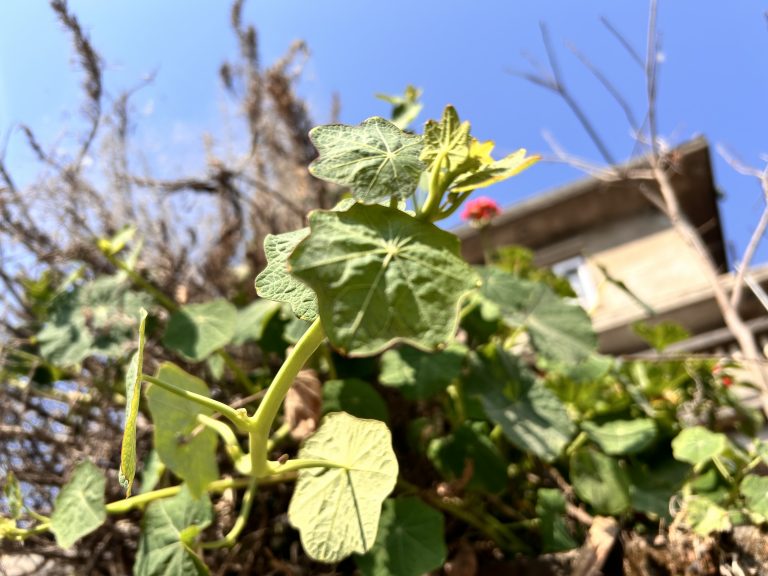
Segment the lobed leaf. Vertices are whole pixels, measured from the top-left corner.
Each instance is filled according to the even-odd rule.
[[[398,473],[398,464],[392,446],[391,434],[385,424],[380,421],[359,419],[343,412],[326,415],[321,428],[305,443],[297,458],[325,460],[334,463],[334,468],[309,468],[300,471],[288,512],[289,522],[299,530],[303,546],[308,555],[318,561],[330,563],[337,562],[354,553],[362,554],[371,549],[375,540],[383,501],[394,488]]]
[[[230,343],[235,334],[235,329],[237,318],[237,309],[226,300],[220,299],[208,302],[183,306],[171,315],[162,341],[167,347],[180,353],[187,358],[195,362],[204,360],[212,353]]]
[[[70,479],[61,489],[55,500],[54,508],[51,518],[51,529],[56,539],[57,545],[63,548],[69,548],[79,539],[100,527],[106,519],[107,515],[105,500],[106,479],[103,473],[89,461],[83,461],[75,469]]]
[[[299,243],[309,235],[309,227],[277,235],[268,235],[264,241],[264,248],[268,263],[264,270],[256,277],[255,284],[257,293],[260,297],[275,301],[289,304],[298,318],[309,322],[314,321],[317,315],[317,299],[313,290],[303,282],[294,277],[288,270],[288,258]]]
[[[415,497],[402,497],[394,499],[387,499],[384,503],[375,544],[370,552],[355,559],[362,576],[419,576],[439,568],[446,558],[447,550],[444,539],[444,520],[442,514]]]
[[[357,126],[337,125],[317,126],[310,131],[310,137],[320,156],[310,164],[309,171],[318,178],[350,187],[352,196],[360,202],[373,203],[393,197],[406,198],[415,192],[424,166],[419,158],[422,147],[422,137],[404,132],[394,124],[380,117],[372,117]]]
[[[126,496],[130,496],[131,489],[136,469],[136,422],[139,406],[141,387],[143,364],[143,354],[145,342],[145,331],[147,312],[143,307],[140,311],[139,336],[138,348],[133,356],[127,369],[125,379],[126,396],[125,423],[121,451],[119,477],[120,484],[126,491]]]
[[[435,349],[453,337],[458,323],[458,313],[462,299],[477,286],[478,278],[460,256],[458,238],[429,223],[420,221],[398,210],[382,206],[355,204],[347,212],[315,211],[310,216],[311,234],[295,249],[289,260],[292,274],[307,283],[317,294],[321,319],[330,342],[343,353],[355,356],[376,355],[398,341],[426,350]]]
[[[215,432],[199,425],[197,414],[211,415],[214,411],[190,400],[181,397],[155,385],[150,385],[147,391],[148,406],[154,425],[153,439],[155,448],[162,462],[175,474],[186,482],[192,496],[196,498],[203,494],[207,485],[219,477],[219,473],[216,459],[217,437]],[[211,392],[205,382],[191,375],[172,363],[162,363],[156,374],[157,378],[185,390],[209,397]]]
[[[465,163],[469,157],[472,144],[472,139],[470,135],[470,125],[468,121],[461,122],[454,106],[447,105],[444,109],[440,123],[430,119],[425,125],[424,134],[424,146],[421,152],[421,159],[428,164],[431,170],[445,168],[447,172],[453,172]],[[438,158],[443,158],[446,163],[444,166],[432,166]]]

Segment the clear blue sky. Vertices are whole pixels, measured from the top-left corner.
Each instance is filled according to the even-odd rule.
[[[527,70],[523,51],[545,60],[537,23],[548,22],[566,79],[618,157],[624,160],[634,147],[621,111],[564,45],[570,41],[591,58],[629,98],[640,118],[644,112],[644,85],[641,73],[598,20],[604,15],[640,49],[644,50],[648,8],[645,2],[608,0],[516,2],[508,0],[434,1],[251,0],[246,5],[246,20],[257,25],[264,64],[282,54],[293,39],[304,38],[313,52],[299,91],[308,98],[317,123],[327,122],[332,92],[341,95],[343,122],[356,123],[371,115],[387,115],[387,106],[373,97],[376,92],[397,93],[410,83],[423,87],[426,107],[421,119],[438,116],[445,103],[454,104],[479,138],[496,140],[499,153],[525,147],[532,151],[548,151],[541,130],[549,130],[569,151],[599,161],[599,155],[560,99],[507,73],[509,69]],[[141,128],[136,136],[149,156],[162,153],[170,157],[171,169],[199,165],[203,152],[200,131],[222,135],[222,91],[216,79],[220,61],[235,54],[227,1],[71,0],[71,5],[106,61],[106,86],[113,96],[153,71],[157,80],[134,99]],[[712,144],[725,144],[749,163],[760,167],[760,155],[768,152],[768,136],[765,103],[768,99],[768,74],[764,71],[768,42],[764,3],[756,0],[711,3],[692,0],[661,0],[659,21],[664,57],[660,80],[660,133],[674,143],[704,133]],[[80,77],[65,34],[44,1],[5,1],[0,16],[0,129],[4,135],[17,121],[27,123],[46,138],[67,142],[64,134],[76,126]],[[727,239],[740,254],[764,204],[757,182],[734,173],[715,153],[715,178],[727,198],[720,204]],[[573,179],[579,175],[568,167],[540,164],[509,183],[487,191],[504,205]],[[30,155],[24,151],[19,137],[11,139],[8,161],[19,173],[31,173]],[[764,242],[758,260],[768,262],[768,242]]]

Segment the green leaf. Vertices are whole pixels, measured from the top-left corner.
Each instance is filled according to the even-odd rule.
[[[540,488],[537,492],[536,514],[540,517],[540,525],[539,532],[542,539],[544,553],[559,552],[575,548],[579,545],[570,534],[565,519],[566,502],[565,497],[561,490],[553,488]]]
[[[160,481],[165,470],[165,465],[161,460],[156,449],[153,448],[146,456],[142,469],[140,488],[139,493],[142,494],[152,491]]]
[[[202,361],[212,353],[230,343],[235,333],[235,327],[237,320],[237,309],[226,300],[220,299],[204,303],[183,306],[171,315],[164,335],[163,342],[167,347],[180,353],[191,361]]]
[[[587,421],[581,424],[582,428],[594,442],[596,442],[605,453],[611,455],[619,455],[634,454],[640,452],[649,446],[655,439],[657,435],[656,423],[650,418],[639,418],[632,420],[616,420],[600,425]]]
[[[692,497],[685,500],[684,511],[686,521],[695,532],[700,535],[706,536],[714,532],[729,532],[732,526],[728,510],[724,509],[705,497]]]
[[[148,505],[144,515],[140,540],[133,572],[137,576],[168,576],[207,575],[208,571],[193,549],[194,540],[199,533],[211,523],[212,517],[211,503],[206,495],[198,499],[193,498],[187,488],[183,487],[181,491],[173,497],[154,501]]]
[[[389,416],[386,403],[378,392],[368,382],[355,378],[340,380],[330,380],[325,382],[322,389],[323,404],[323,413],[338,412],[346,412],[358,418],[374,419],[388,422]]]
[[[75,469],[70,479],[62,488],[56,498],[54,509],[51,519],[51,529],[59,547],[70,548],[76,541],[100,527],[106,519],[107,513],[104,494],[106,482],[104,474],[89,461],[83,461]]]
[[[393,123],[399,128],[404,130],[416,119],[423,107],[419,100],[422,91],[418,88],[411,85],[408,85],[403,96],[396,95],[376,94],[376,97],[393,105],[391,117]]]
[[[522,450],[530,452],[546,461],[554,461],[567,445],[575,431],[575,427],[562,403],[545,385],[520,366],[518,360],[500,348],[490,345],[482,353],[479,362],[475,361],[468,379],[463,383],[466,393],[479,399],[488,418],[500,426],[506,438],[513,444]]]
[[[204,492],[207,485],[220,477],[216,460],[217,434],[208,428],[199,426],[197,414],[212,415],[213,410],[181,397],[155,385],[150,385],[147,391],[148,406],[154,425],[154,445],[163,463],[175,474],[186,482],[193,497],[197,498]],[[176,365],[163,362],[156,373],[156,377],[179,388],[205,396],[210,396],[210,391],[205,382],[187,373]]]
[[[424,132],[424,145],[421,155],[421,159],[428,164],[430,169],[444,169],[448,172],[453,172],[463,164],[469,157],[472,140],[470,133],[470,125],[468,121],[461,122],[454,106],[449,105],[445,107],[440,123],[430,119],[425,125]],[[437,167],[432,164],[439,158],[443,158],[445,163]]]
[[[427,353],[411,347],[402,347],[386,351],[381,358],[381,370],[379,380],[382,385],[399,388],[405,397],[411,400],[422,400],[430,397],[445,390],[452,381],[459,376],[467,351],[465,347],[457,344],[452,344],[444,350],[432,353]]]
[[[768,518],[768,477],[760,476],[753,474],[747,474],[740,484],[739,490],[745,500],[746,506],[751,513],[758,514],[764,518]]]
[[[269,300],[256,300],[244,308],[237,311],[237,318],[235,326],[235,332],[232,339],[232,344],[237,345],[241,345],[249,341],[259,342],[260,341],[269,322],[280,311],[281,307],[279,303]]]
[[[633,462],[628,469],[628,475],[630,482],[630,496],[633,509],[671,520],[670,509],[670,501],[675,494],[679,493],[690,470],[690,466],[670,458],[659,461],[655,460],[649,464],[638,462]]]
[[[414,193],[424,166],[419,158],[422,147],[422,136],[408,134],[384,118],[374,117],[366,120],[358,126],[335,125],[317,126],[310,131],[310,138],[318,150],[320,156],[310,164],[309,169],[314,176],[335,183],[349,186],[353,197],[360,202],[373,203],[393,197],[406,198]]]
[[[482,164],[476,169],[460,175],[453,181],[450,191],[456,193],[468,192],[473,190],[487,187],[516,175],[540,160],[540,156],[526,156],[526,149],[519,149],[500,160]]]
[[[452,338],[457,327],[461,300],[477,285],[477,277],[460,256],[458,238],[429,223],[420,221],[398,210],[382,206],[357,204],[345,212],[317,211],[310,214],[311,235],[298,246],[289,259],[293,274],[311,286],[318,296],[320,315],[330,342],[342,352],[355,356],[376,355],[400,340],[427,351],[436,348]]]
[[[653,347],[656,351],[662,351],[670,345],[690,338],[690,333],[682,326],[673,322],[667,321],[658,322],[652,325],[646,322],[639,321],[632,324],[633,331],[641,338]]]
[[[612,515],[620,514],[630,507],[629,482],[626,474],[615,459],[590,448],[582,448],[572,453],[570,461],[571,482],[578,497],[591,505],[598,513]]]
[[[696,426],[682,431],[672,441],[673,454],[676,459],[680,461],[692,464],[696,466],[703,464],[720,455],[725,451],[728,445],[727,437],[724,434],[712,432],[701,426]]]
[[[501,310],[507,321],[516,326],[524,326],[530,336],[533,347],[546,358],[565,364],[571,364],[584,360],[596,351],[597,341],[588,316],[578,305],[558,297],[549,287],[542,283],[520,279],[513,275],[494,268],[483,268],[481,272],[483,283],[482,292],[483,296],[495,303]]]
[[[503,491],[507,486],[507,465],[503,458],[492,441],[475,426],[464,424],[447,436],[435,439],[430,442],[427,453],[428,457],[432,463],[440,472],[443,477],[450,481],[454,481],[463,478],[468,465],[470,468],[471,476],[466,487],[470,489],[496,493]]]
[[[298,318],[311,322],[317,317],[317,299],[313,290],[308,286],[294,277],[288,270],[288,258],[299,243],[309,235],[309,228],[303,228],[298,230],[277,235],[268,235],[264,242],[264,248],[268,263],[266,267],[256,278],[255,285],[257,293],[260,297],[275,301],[289,304]]]
[[[303,546],[308,555],[318,561],[330,563],[337,562],[353,553],[364,554],[374,545],[382,502],[394,488],[398,472],[398,464],[392,446],[391,434],[385,424],[379,421],[358,419],[340,411],[326,416],[319,430],[307,440],[297,457],[305,459],[318,459],[333,462],[336,468],[309,468],[300,471],[288,512],[289,522],[299,530]]]
[[[125,380],[126,396],[125,423],[121,451],[119,478],[120,485],[126,490],[126,496],[130,496],[131,489],[136,469],[136,422],[139,406],[141,387],[143,364],[143,354],[145,342],[145,329],[147,312],[143,307],[140,311],[139,336],[138,349],[133,356],[126,371]]]
[[[448,552],[444,540],[444,522],[442,514],[415,497],[402,497],[385,501],[381,515],[375,545],[366,555],[356,558],[356,563],[363,576],[418,576],[440,568]]]

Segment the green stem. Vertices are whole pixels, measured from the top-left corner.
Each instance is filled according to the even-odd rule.
[[[258,482],[256,478],[252,477],[243,498],[238,516],[233,526],[223,539],[202,544],[202,548],[207,549],[211,549],[234,546],[240,534],[245,527],[250,514],[255,493],[257,488]]]
[[[286,359],[270,385],[254,416],[249,419],[248,427],[250,438],[250,447],[252,467],[252,473],[256,478],[270,474],[267,458],[267,448],[270,430],[285,397],[299,372],[326,337],[318,317],[297,343],[292,352]]]
[[[429,191],[427,199],[417,217],[423,220],[433,221],[439,212],[445,186],[441,169],[445,159],[445,154],[440,153],[434,161],[430,177]]]
[[[327,468],[348,469],[346,465],[331,461],[322,459],[294,459],[284,463],[276,462],[270,462],[270,467],[274,473],[287,473],[309,468]]]
[[[441,220],[447,218],[455,212],[463,203],[474,190],[462,193],[454,199],[450,206],[440,212],[436,220]]]
[[[211,429],[221,437],[225,444],[226,451],[234,463],[237,463],[243,455],[242,449],[232,428],[225,423],[203,414],[198,414],[197,419],[200,424]]]
[[[247,429],[247,417],[244,409],[235,409],[223,403],[200,394],[189,391],[170,383],[149,375],[142,374],[142,380],[158,386],[176,395],[211,409],[221,414],[227,418],[240,429],[244,431]]]

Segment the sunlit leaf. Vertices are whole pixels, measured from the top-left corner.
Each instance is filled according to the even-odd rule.
[[[334,463],[335,468],[311,468],[301,470],[288,511],[289,522],[299,530],[303,546],[308,555],[316,560],[330,563],[339,561],[353,553],[364,554],[374,545],[382,503],[394,488],[398,472],[398,465],[392,446],[391,434],[384,423],[373,420],[363,420],[340,412],[327,415],[317,433],[308,439],[299,453],[298,458],[326,460]]]
[[[447,551],[444,539],[444,521],[441,513],[413,496],[385,500],[381,515],[375,544],[372,550],[363,556],[356,558],[356,563],[363,576],[419,576],[439,568],[445,559]]]
[[[730,531],[732,524],[730,518],[729,511],[705,497],[692,497],[685,500],[684,515],[687,524],[699,535],[706,536],[714,532],[725,532]]]
[[[193,497],[200,497],[208,484],[219,477],[216,455],[217,437],[214,431],[201,426],[196,418],[198,414],[211,415],[213,410],[192,401],[180,397],[156,385],[151,385],[147,391],[148,406],[154,425],[154,446],[163,463],[175,474],[186,482]],[[206,383],[171,363],[163,363],[158,369],[156,377],[179,388],[205,396],[209,396],[210,392]]]
[[[257,293],[260,297],[275,301],[289,304],[298,318],[311,322],[317,317],[317,299],[313,290],[288,272],[288,258],[299,243],[309,235],[309,228],[303,228],[298,230],[277,235],[268,235],[264,242],[264,248],[268,263],[266,267],[257,277],[255,283]]]
[[[126,491],[126,495],[130,496],[131,489],[136,469],[136,421],[138,413],[140,397],[143,365],[143,354],[145,342],[145,330],[147,311],[142,308],[140,314],[138,349],[133,356],[126,371],[125,381],[126,395],[125,424],[122,443],[119,476],[119,482]]]
[[[597,443],[606,454],[613,455],[621,455],[638,453],[648,447],[656,438],[657,430],[655,422],[648,418],[640,418],[632,420],[617,420],[608,422],[602,425],[598,425],[593,422],[586,421],[581,424],[582,428],[593,441]]]
[[[460,175],[454,180],[450,190],[457,193],[465,192],[486,187],[514,176],[536,163],[541,158],[537,156],[526,156],[526,149],[520,149],[502,159],[488,163],[483,163],[476,169]],[[483,154],[491,152],[483,150]]]
[[[430,169],[436,169],[432,165],[438,158],[442,158],[445,163],[438,167],[450,172],[454,171],[466,161],[469,156],[472,140],[470,134],[470,125],[468,121],[461,122],[454,106],[447,105],[444,110],[440,121],[429,120],[425,125],[424,132],[424,147],[421,153],[421,159],[430,166]]]
[[[317,126],[310,131],[310,137],[320,155],[309,167],[310,173],[319,178],[350,187],[353,197],[360,202],[373,203],[392,197],[406,198],[415,192],[424,166],[419,158],[422,146],[421,136],[406,133],[390,122],[380,117],[366,119],[359,126],[335,125]]]
[[[441,351],[429,353],[410,347],[401,347],[386,351],[381,358],[381,369],[379,380],[381,384],[398,388],[406,398],[413,400],[425,399],[445,390],[452,381],[459,376],[466,352],[466,348],[460,345],[454,344]]]
[[[728,444],[727,437],[721,433],[712,432],[701,426],[695,426],[695,427],[684,429],[672,441],[673,454],[676,459],[683,462],[687,462],[696,466],[702,464],[723,453],[726,449]]]
[[[345,212],[315,211],[310,216],[311,234],[295,250],[289,259],[292,273],[312,287],[318,296],[320,315],[330,342],[343,353],[360,356],[377,354],[399,340],[425,350],[435,349],[452,338],[458,323],[458,312],[463,297],[477,285],[477,277],[469,266],[460,258],[458,238],[429,223],[418,220],[398,210],[382,206],[357,204]]]
[[[51,516],[51,529],[59,546],[63,548],[69,548],[79,539],[100,527],[106,519],[105,492],[106,480],[104,474],[94,465],[88,461],[84,461],[77,466],[68,482],[64,485],[56,498],[53,514]]]
[[[768,518],[768,477],[760,476],[753,474],[747,474],[740,484],[739,490],[745,500],[746,506],[750,512],[760,515],[764,518]]]
[[[237,318],[237,309],[226,300],[220,299],[198,304],[190,304],[182,307],[171,315],[164,337],[163,342],[167,347],[179,352],[184,356],[193,361],[201,361],[217,350],[229,344],[235,334],[235,329]]]

